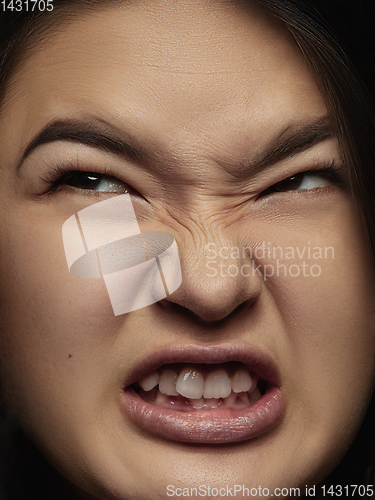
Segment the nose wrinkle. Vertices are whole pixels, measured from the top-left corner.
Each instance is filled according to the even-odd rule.
[[[141,232],[129,194],[123,194],[95,204],[80,211],[65,221],[62,228],[63,243],[69,271],[74,276],[82,278],[103,278],[106,286],[115,316],[138,310],[161,300],[178,289],[182,281],[182,277],[177,244],[172,234],[162,231],[147,231]]]

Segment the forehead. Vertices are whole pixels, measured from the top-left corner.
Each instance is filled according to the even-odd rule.
[[[257,144],[265,140],[271,123],[273,133],[286,127],[324,114],[325,106],[312,75],[302,55],[285,27],[258,8],[234,1],[173,0],[156,0],[152,2],[121,2],[80,13],[76,20],[63,23],[59,29],[40,43],[13,77],[13,98],[10,103],[18,117],[18,132],[31,136],[47,123],[57,117],[90,116],[121,126],[125,123],[133,130],[140,130],[151,139],[161,131],[173,144],[188,136],[198,142],[203,134],[227,136],[229,141],[240,148],[243,142]],[[246,131],[251,124],[251,138]]]

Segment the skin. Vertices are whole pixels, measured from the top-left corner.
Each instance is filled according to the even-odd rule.
[[[154,2],[131,2],[85,13],[61,28],[20,65],[11,83],[12,92],[0,116],[1,232],[0,343],[2,394],[9,415],[16,419],[48,459],[69,480],[99,499],[163,499],[169,484],[183,487],[241,485],[272,488],[318,484],[336,466],[351,444],[363,418],[373,388],[374,370],[374,273],[350,192],[324,179],[323,187],[306,191],[286,191],[258,197],[266,188],[303,170],[340,160],[340,149],[334,136],[262,170],[241,167],[283,135],[328,113],[314,78],[294,42],[282,27],[257,10],[232,2],[158,0]],[[147,355],[164,346],[250,344],[270,354],[280,371],[286,407],[284,418],[274,430],[260,438],[226,446],[190,445],[157,438],[140,429],[120,411],[120,389],[132,369]],[[127,315],[114,317],[103,281],[74,278],[68,273],[61,236],[62,225],[73,213],[117,193],[93,192],[62,186],[48,195],[49,186],[42,180],[56,163],[67,169],[78,161],[81,169],[103,173],[103,164],[117,177],[117,191],[132,186],[133,202],[141,228],[170,231],[178,241],[183,277],[181,288],[161,302]],[[107,130],[142,147],[144,159],[127,159],[73,141],[57,141],[37,147],[18,168],[25,147],[52,119],[75,118],[106,126]],[[241,254],[244,247],[255,248],[265,242],[270,247],[334,247],[334,258],[290,258],[286,264],[320,264],[320,276],[231,276],[218,266],[250,264],[249,257]],[[216,277],[208,268],[207,244],[210,248],[239,247],[241,256],[216,257]],[[256,265],[276,264],[274,258],[253,258]]]

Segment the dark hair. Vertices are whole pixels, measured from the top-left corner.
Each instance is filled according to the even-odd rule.
[[[374,101],[375,89],[374,38],[371,13],[372,1],[347,0],[255,0],[284,23],[293,36],[316,75],[336,127],[345,162],[349,166],[352,190],[363,220],[363,227],[375,259],[375,149],[373,143],[375,135],[375,110]],[[63,23],[86,12],[121,0],[54,0],[54,12],[32,12],[26,13],[0,12],[0,104],[4,103],[10,80],[16,69],[29,52],[47,36],[53,36],[53,31]],[[373,398],[357,437],[342,462],[326,479],[327,484],[370,484],[374,483],[375,403]],[[15,495],[10,498],[32,498],[29,491],[22,496]],[[38,490],[38,498],[44,498],[43,494]],[[21,448],[26,446],[23,438]],[[46,492],[46,498],[51,496]]]

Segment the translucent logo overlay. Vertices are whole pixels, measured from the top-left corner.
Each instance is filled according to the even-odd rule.
[[[172,234],[162,231],[141,231],[135,213],[129,194],[116,196],[90,206],[78,212],[65,221],[62,228],[63,241],[66,259],[70,273],[74,276],[82,278],[103,278],[108,292],[115,316],[137,310],[157,302],[178,289],[182,281],[180,262],[177,244]]]

